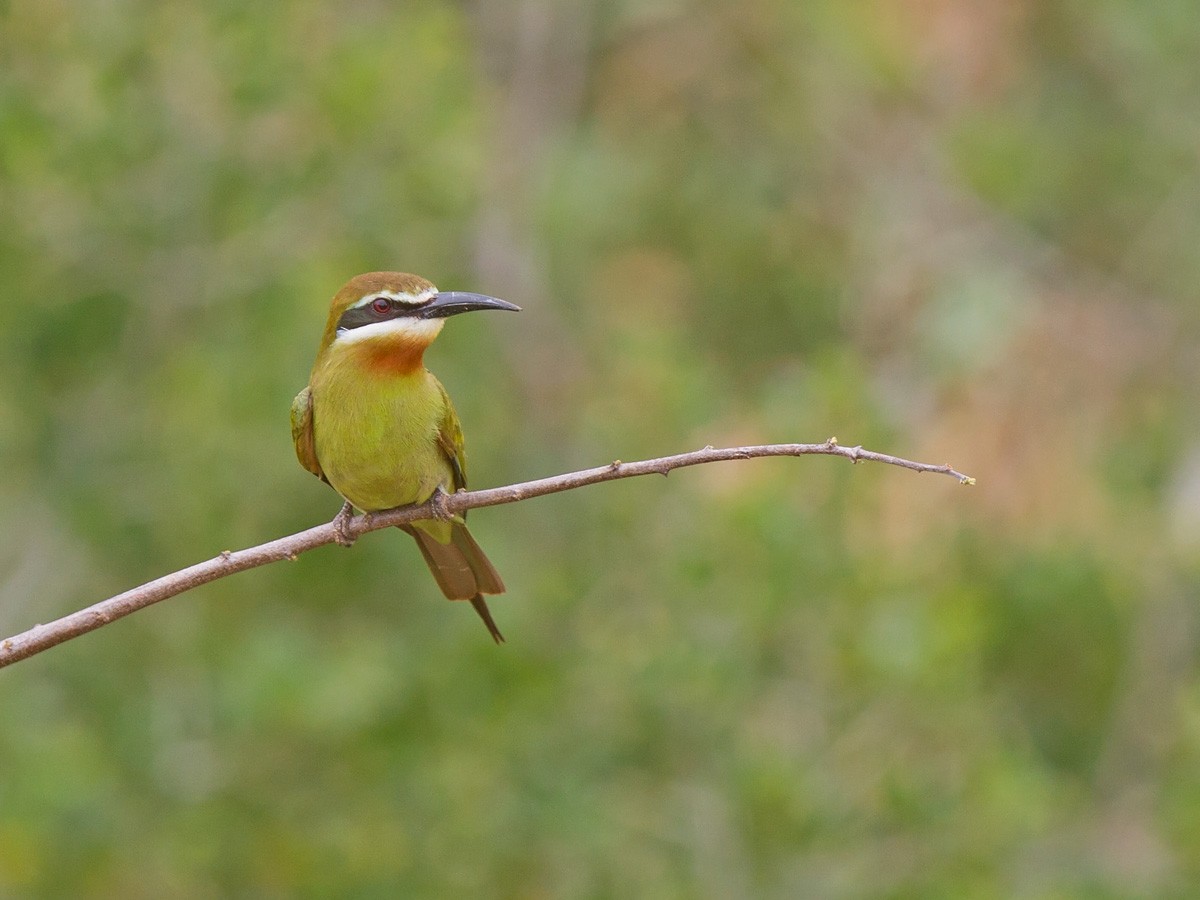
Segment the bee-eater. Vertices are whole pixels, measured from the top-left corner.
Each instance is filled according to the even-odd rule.
[[[440,292],[433,284],[412,274],[375,271],[353,277],[334,296],[307,387],[296,396],[291,409],[292,434],[300,464],[336,489],[346,502],[335,521],[341,543],[349,543],[345,528],[354,507],[368,513],[428,500],[438,491],[453,492],[467,485],[464,440],[456,412],[442,384],[424,367],[423,354],[439,333],[446,317],[470,311],[492,309],[519,311],[519,306],[492,297],[466,292]],[[414,537],[441,590],[449,600],[469,600],[498,644],[503,640],[482,595],[503,593],[505,589],[499,574],[468,531],[462,515],[443,520],[421,520],[401,527]]]

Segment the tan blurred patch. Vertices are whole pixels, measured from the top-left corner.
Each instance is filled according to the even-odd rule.
[[[668,329],[676,327],[694,292],[691,271],[678,256],[670,252],[644,247],[639,247],[610,256],[599,265],[589,283],[593,289],[585,307],[596,316],[597,323],[618,330]]]
[[[1027,540],[1052,540],[1067,534],[1080,539],[1135,533],[1137,528],[1123,528],[1114,499],[1096,472],[1110,438],[1128,424],[1130,399],[1139,383],[1169,380],[1166,361],[1170,335],[1164,318],[1117,303],[1059,294],[1047,297],[1012,340],[999,364],[978,373],[941,401],[928,426],[918,431],[911,455],[926,461],[949,462],[979,480],[960,509],[963,514]],[[924,478],[881,481],[878,529],[895,550],[909,549],[955,513],[945,507],[945,494]]]
[[[1009,87],[1020,68],[1026,49],[1023,30],[1030,13],[1028,0],[1003,0],[987,3],[965,3],[953,0],[881,0],[875,4],[881,22],[891,23],[895,33],[903,42],[904,52],[913,54],[917,65],[934,85],[933,93],[945,99],[984,100],[998,96]]]
[[[723,42],[715,21],[705,16],[688,20],[668,19],[657,22],[630,36],[606,59],[597,76],[598,113],[602,123],[619,134],[644,128],[648,116],[652,118],[657,129],[670,129],[683,123],[688,113],[687,97],[690,91],[711,86],[713,72],[725,68],[723,62],[729,54],[728,44]]]

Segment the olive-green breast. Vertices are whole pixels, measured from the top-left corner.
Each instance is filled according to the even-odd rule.
[[[422,367],[402,375],[368,370],[334,347],[325,362],[312,376],[313,428],[316,453],[328,482],[345,498],[361,510],[374,511],[426,500],[439,485],[453,492],[453,471],[436,437],[446,411],[444,393],[434,376]]]

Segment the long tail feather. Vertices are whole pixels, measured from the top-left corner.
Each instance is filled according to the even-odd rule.
[[[496,643],[499,644],[506,642],[494,621],[487,604],[482,594],[478,594],[470,600],[473,607],[484,623]]]
[[[452,525],[451,544],[456,547],[474,575],[479,593],[492,595],[505,593],[505,586],[498,572],[470,533],[465,524],[456,523]]]
[[[444,545],[421,528],[410,525],[398,526],[414,537],[425,560],[440,588],[449,600],[469,600],[496,642],[501,644],[504,640],[482,595],[503,593],[505,589],[498,572],[462,523],[454,522],[451,528],[451,542]]]

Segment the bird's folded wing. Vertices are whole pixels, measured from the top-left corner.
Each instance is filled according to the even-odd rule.
[[[295,398],[291,407],[291,430],[297,456],[300,463],[306,469],[322,479],[326,480],[316,454],[313,427],[312,397],[310,387],[305,387]]]

